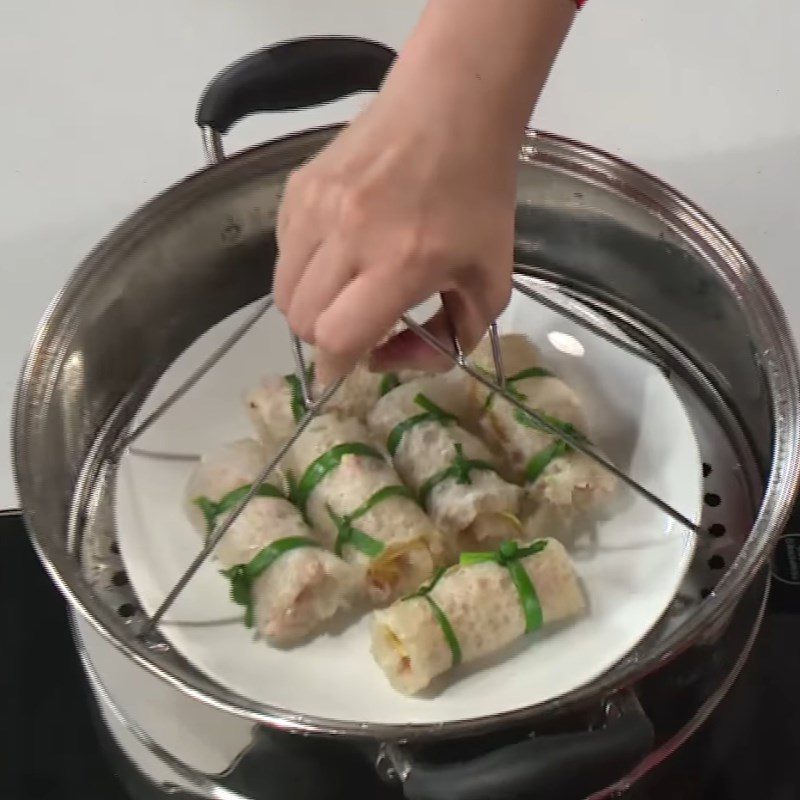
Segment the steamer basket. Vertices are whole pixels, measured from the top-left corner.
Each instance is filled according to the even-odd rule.
[[[763,277],[733,239],[685,198],[656,179],[610,155],[555,135],[530,132],[520,154],[516,236],[517,273],[535,278],[555,301],[614,324],[666,366],[694,424],[707,475],[701,535],[689,575],[665,618],[622,662],[589,684],[553,701],[503,714],[437,726],[344,725],[262,705],[236,695],[206,677],[161,641],[146,641],[138,636],[146,620],[125,580],[113,527],[113,453],[155,383],[174,360],[210,327],[269,292],[276,247],[274,225],[281,190],[288,173],[323,147],[338,132],[336,127],[299,134],[249,150],[193,175],[147,203],[113,231],[77,269],[40,324],[18,388],[14,422],[15,469],[25,518],[41,559],[80,619],[81,637],[112,651],[105,657],[130,661],[126,669],[146,684],[153,674],[165,681],[177,708],[200,705],[238,727],[245,746],[253,723],[290,732],[342,736],[361,744],[411,796],[440,796],[413,793],[416,754],[434,741],[475,740],[490,732],[539,731],[566,719],[589,719],[623,691],[636,691],[656,725],[657,760],[687,736],[724,693],[751,641],[764,594],[765,563],[792,507],[800,469],[798,364],[788,326],[778,303]],[[345,82],[311,91],[331,71],[329,62],[313,64],[294,84],[292,98],[255,106],[262,109],[297,107],[377,86],[388,62],[385,51],[362,51],[373,70],[344,70]],[[220,135],[243,111],[226,106],[218,121],[200,118],[213,154],[221,155]],[[135,728],[143,726],[129,677],[116,700]],[[235,775],[235,770],[210,769],[202,757],[184,751],[178,759],[189,773]],[[659,723],[659,707],[686,703],[684,718]],[[691,674],[694,695],[667,690]],[[159,720],[149,719],[150,735],[167,748]],[[597,790],[619,775],[603,775]],[[231,75],[223,74],[214,86],[217,91]]]

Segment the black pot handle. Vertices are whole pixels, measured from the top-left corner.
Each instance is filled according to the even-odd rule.
[[[532,738],[506,746],[465,762],[442,764],[419,764],[406,754],[404,766],[393,758],[401,775],[405,774],[403,783],[405,796],[408,800],[564,800],[582,800],[625,776],[653,748],[654,728],[631,692],[608,706],[605,724],[600,729]]]
[[[359,38],[345,37],[313,37],[296,39],[273,45],[248,55],[223,70],[208,84],[199,102],[196,117],[197,124],[220,135],[226,133],[234,123],[251,114],[306,108],[334,101],[362,91],[377,91],[397,54],[383,44]]]

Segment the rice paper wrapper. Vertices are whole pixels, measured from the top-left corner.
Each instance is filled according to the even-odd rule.
[[[462,663],[466,664],[495,653],[525,635],[525,618],[519,593],[506,567],[491,561],[452,567],[434,587],[429,595],[447,619],[460,646]],[[449,671],[453,665],[453,654],[432,606],[424,596],[396,602],[388,608],[374,613],[371,653],[396,691],[414,695],[427,687],[433,679]],[[544,549],[519,561],[534,587],[541,609],[544,626],[577,616],[586,609],[585,598],[573,566],[563,546],[556,540],[547,538]]]
[[[566,533],[577,520],[607,504],[617,485],[615,477],[589,457],[573,449],[552,459],[534,481],[527,481],[526,470],[531,461],[558,441],[557,437],[521,421],[520,411],[503,398],[494,396],[478,382],[473,380],[473,391],[484,408],[479,425],[485,438],[504,453],[507,466],[515,481],[526,484],[526,494],[522,514],[526,538],[535,538],[552,529],[553,524]],[[569,424],[585,435],[589,435],[588,424],[580,398],[569,386],[557,377],[526,377],[513,382],[511,388],[522,395],[522,401],[531,408],[562,423]],[[510,377],[530,368],[542,366],[538,350],[526,337],[518,334],[501,336],[501,348],[505,374]],[[476,364],[489,371],[493,368],[490,344],[486,339],[475,353]]]
[[[381,454],[381,458],[359,454],[344,454],[336,467],[327,472],[308,497],[306,514],[326,544],[334,548],[339,531],[335,518],[350,515],[382,489],[403,484],[383,449],[374,440],[363,423],[353,417],[342,417],[337,413],[321,414],[314,419],[290,450],[287,461],[295,481],[299,481],[313,463],[337,446],[356,443],[371,446]],[[368,590],[374,602],[384,602],[416,586],[430,574],[443,557],[442,536],[432,521],[412,497],[389,497],[376,504],[367,512],[352,522],[356,528],[385,546],[384,552],[376,558],[371,558],[350,545],[343,550],[343,557],[367,570]]]
[[[466,459],[487,462],[496,470],[477,469],[470,471],[468,484],[451,478],[439,483],[426,499],[427,511],[452,544],[461,533],[470,532],[480,541],[494,535],[499,540],[519,535],[520,528],[517,521],[522,493],[520,489],[498,475],[499,461],[495,454],[476,436],[457,423],[444,424],[435,420],[414,425],[406,430],[393,457],[398,472],[407,484],[419,492],[432,477],[453,464],[458,445]],[[451,387],[434,378],[420,378],[399,386],[380,400],[367,419],[371,430],[385,444],[393,430],[404,421],[426,411],[416,400],[421,395],[446,411],[451,411],[448,401]]]
[[[323,547],[303,547],[286,552],[254,581],[252,589],[255,624],[258,631],[276,644],[292,644],[316,631],[340,610],[348,608],[361,590],[363,581],[361,573]],[[247,505],[216,547],[214,553],[222,566],[228,568],[249,562],[266,547],[278,540],[291,537],[315,538],[314,534],[296,507],[283,497],[255,497]],[[189,481],[186,494],[186,509],[192,524],[204,538],[208,535],[208,523],[196,501],[200,496],[216,504],[229,493],[254,482],[270,457],[269,452],[255,440],[239,440],[204,456]],[[281,480],[270,482],[280,488]],[[218,524],[224,519],[225,513],[219,515]]]

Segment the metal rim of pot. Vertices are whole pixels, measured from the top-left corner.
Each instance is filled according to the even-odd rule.
[[[529,721],[536,716],[567,707],[578,708],[623,689],[676,655],[704,629],[715,624],[727,613],[767,559],[771,546],[788,518],[800,474],[800,384],[797,358],[785,316],[772,290],[736,241],[680,193],[639,169],[603,151],[551,134],[530,132],[523,153],[523,163],[534,147],[538,161],[623,193],[690,232],[696,244],[723,257],[728,282],[754,335],[763,346],[762,367],[771,395],[774,440],[771,463],[759,511],[747,541],[716,588],[713,602],[705,602],[690,620],[667,638],[658,652],[642,662],[615,669],[562,698],[490,716],[440,724],[380,725],[329,720],[258,704],[208,683],[201,689],[195,676],[159,662],[158,655],[138,641],[123,640],[106,609],[99,607],[82,579],[74,557],[37,525],[36,509],[30,507],[32,465],[27,450],[31,384],[41,351],[59,313],[69,306],[85,284],[98,278],[104,260],[164,209],[213,180],[228,178],[309,132],[253,148],[184,180],[157,196],[120,225],[88,256],[50,306],[38,330],[18,385],[14,408],[14,461],[18,489],[31,537],[42,562],[68,601],[99,633],[133,661],[194,699],[223,711],[276,728],[296,732],[393,740],[475,735],[495,728]],[[309,58],[310,50],[292,49],[281,64],[273,47],[266,79],[263,52],[242,60],[211,83],[197,116],[213,157],[222,156],[220,137],[236,120],[254,111],[305,107],[378,87],[394,55],[384,47],[359,40],[337,40],[358,44],[357,56],[340,51]],[[338,125],[313,134],[331,137]],[[331,61],[347,66],[342,70],[331,69]],[[304,40],[315,45],[333,40]]]

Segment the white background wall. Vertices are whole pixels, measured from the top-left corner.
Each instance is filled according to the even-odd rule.
[[[230,61],[269,42],[299,35],[331,33],[364,35],[399,47],[423,5],[422,0],[77,0],[40,0],[23,3],[0,3],[0,349],[0,508],[15,505],[7,435],[14,385],[29,340],[46,305],[84,254],[129,211],[202,164],[202,150],[192,121],[196,101],[207,80]],[[777,288],[796,329],[800,331],[800,282],[796,260],[800,201],[800,3],[789,0],[590,0],[565,48],[537,112],[536,125],[590,142],[619,154],[660,175],[707,209],[743,243]],[[229,137],[229,148],[350,115],[357,105],[351,101],[326,110],[247,121]]]

